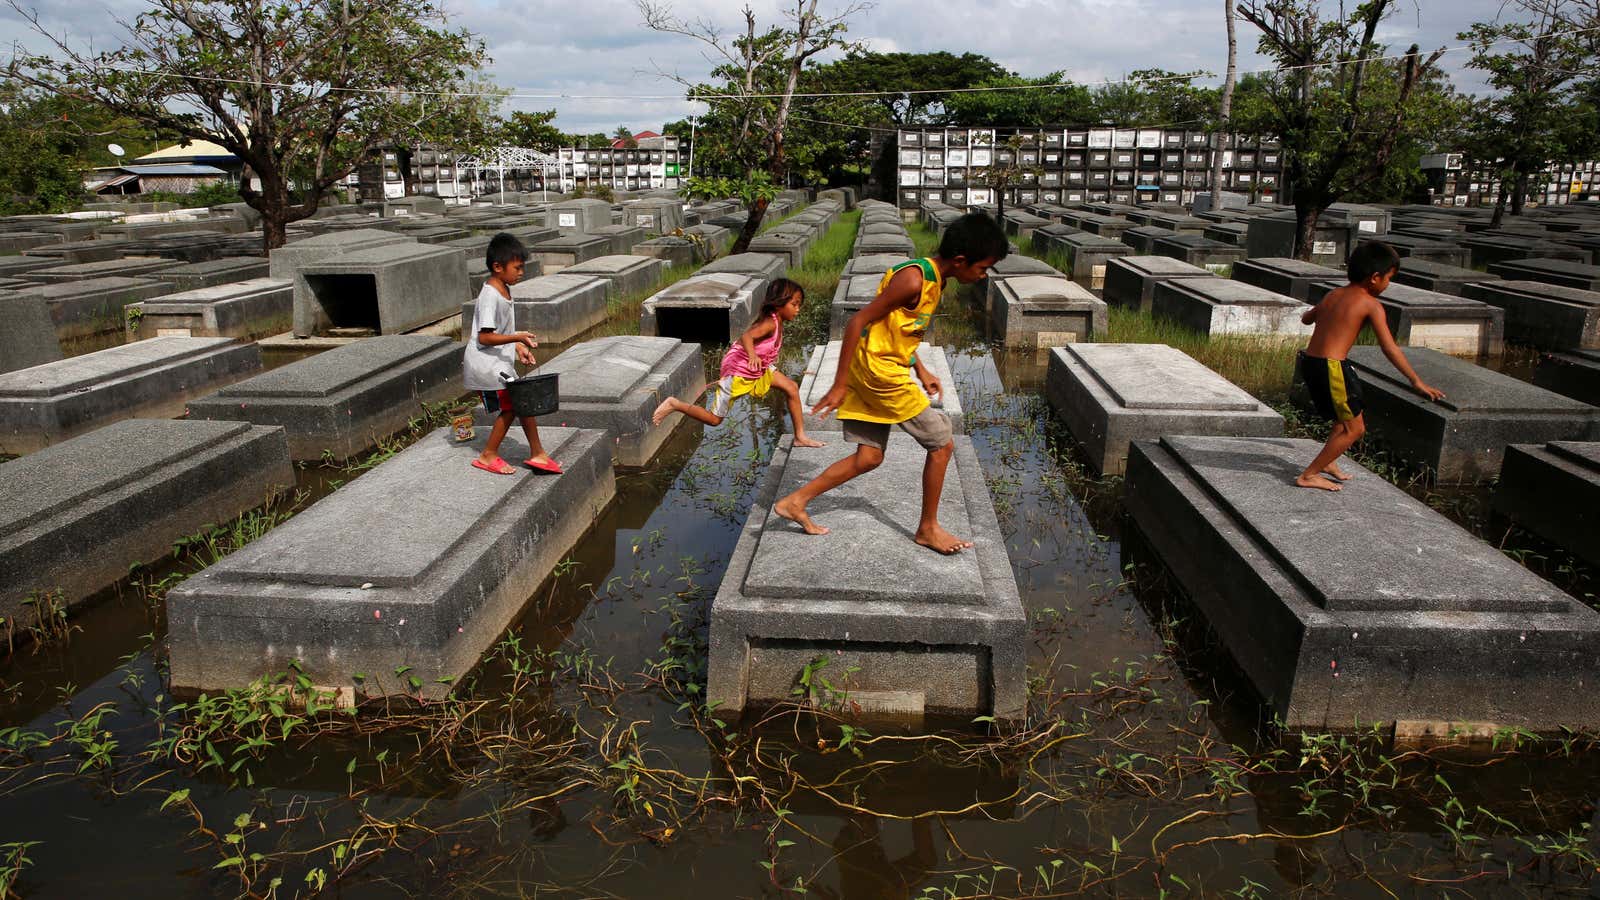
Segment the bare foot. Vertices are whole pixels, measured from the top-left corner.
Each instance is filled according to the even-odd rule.
[[[652,425],[658,425],[669,415],[675,411],[674,406],[675,398],[669,397],[661,402],[652,414]]]
[[[776,503],[773,508],[773,512],[781,517],[799,524],[807,535],[823,535],[829,533],[829,529],[814,522],[807,513],[805,507],[794,499],[793,495],[789,495]]]
[[[793,442],[793,446],[811,448],[820,448],[826,446],[824,443],[811,438],[803,434],[797,434]]]
[[[1295,483],[1298,487],[1319,489],[1329,491],[1339,491],[1342,489],[1339,484],[1330,482],[1318,476],[1309,476],[1302,474],[1296,478]]]
[[[916,543],[934,550],[942,554],[950,555],[972,547],[972,542],[963,540],[952,535],[941,526],[936,523],[930,527],[919,527],[914,537]]]
[[[1324,469],[1322,474],[1335,479],[1341,482],[1345,482],[1351,480],[1353,476],[1344,472],[1335,464],[1330,464]]]

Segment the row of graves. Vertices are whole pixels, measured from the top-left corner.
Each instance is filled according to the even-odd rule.
[[[77,220],[6,219],[9,234],[72,225],[60,241],[0,259],[7,274],[0,309],[8,322],[33,322],[29,333],[4,328],[6,371],[0,372],[0,615],[24,622],[38,597],[53,593],[70,609],[170,551],[175,541],[207,524],[225,521],[296,485],[295,462],[346,460],[406,427],[424,404],[462,398],[460,342],[472,298],[487,276],[482,255],[491,236],[503,230],[520,236],[535,256],[512,293],[517,328],[540,334],[542,371],[560,376],[560,412],[540,420],[544,445],[566,468],[561,478],[487,477],[467,464],[481,451],[487,428],[467,444],[440,428],[193,578],[167,596],[172,689],[181,693],[231,689],[271,676],[297,661],[342,698],[410,691],[410,681],[382,673],[411,671],[436,694],[469,669],[521,608],[532,591],[590,528],[615,494],[614,466],[642,466],[663,445],[674,423],[654,427],[649,414],[666,393],[694,403],[706,386],[700,344],[653,334],[582,340],[619,296],[645,293],[665,282],[669,264],[692,268],[724,255],[747,213],[735,202],[688,203],[656,192],[614,204],[586,200],[442,208],[432,197],[334,210],[296,225],[290,242],[265,257],[239,210],[168,213],[152,237],[107,217],[92,232],[75,228]],[[807,191],[790,192],[773,201],[768,214],[804,224],[812,240],[855,201],[847,192],[811,205]],[[748,324],[752,298],[790,262],[790,256],[741,254],[772,260],[723,311],[719,343]],[[229,252],[203,261],[184,257],[199,243],[240,238]],[[168,279],[205,267],[211,280],[200,288]],[[509,459],[528,455],[514,428],[502,452]],[[270,367],[274,346],[299,350]],[[59,251],[90,253],[91,260],[64,259]],[[113,345],[87,350],[85,335]]]

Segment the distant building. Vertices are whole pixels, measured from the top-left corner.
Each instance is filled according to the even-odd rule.
[[[633,135],[633,142],[636,148],[629,148],[626,141],[620,138],[613,141],[611,145],[613,149],[624,149],[649,148],[646,142],[652,139],[658,139],[664,137],[660,134],[652,131],[647,130]]]
[[[221,183],[238,183],[243,171],[243,162],[228,150],[210,141],[192,141],[187,144],[177,144],[159,149],[123,165],[99,167],[86,185],[92,192],[102,195],[140,194],[155,191],[189,194],[202,185]]]

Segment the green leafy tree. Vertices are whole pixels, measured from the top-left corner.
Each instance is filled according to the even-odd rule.
[[[924,53],[872,53],[856,51],[839,60],[818,67],[806,76],[807,92],[890,92],[848,99],[857,109],[850,121],[858,119],[864,124],[888,123],[899,126],[917,124],[941,124],[951,120],[946,105],[950,97],[945,91],[992,83],[1013,74],[982,54],[966,53],[959,56],[943,51]],[[906,89],[913,86],[919,93],[909,93]]]
[[[975,86],[1001,89],[948,95],[944,104],[948,124],[965,124],[992,127],[1035,127],[1046,124],[1066,124],[1093,121],[1096,116],[1094,100],[1089,88],[1067,81],[1063,72],[1053,72],[1033,79],[1011,74],[989,78]]]
[[[639,146],[634,136],[632,131],[627,125],[619,125],[612,135],[612,141],[620,142],[622,149],[635,149]]]
[[[502,121],[498,142],[504,145],[526,148],[548,153],[565,146],[572,146],[571,137],[555,126],[556,109],[541,111],[513,111]]]
[[[76,49],[42,29],[35,14],[9,1],[51,46],[51,52],[14,56],[7,73],[27,84],[105,108],[151,126],[191,138],[214,141],[239,157],[260,186],[243,185],[240,196],[261,214],[266,249],[283,245],[286,225],[314,214],[322,197],[381,145],[430,141],[474,148],[484,141],[496,99],[471,78],[485,58],[481,41],[446,24],[444,8],[432,0],[157,0],[130,25],[125,46],[104,52]]]
[[[1256,110],[1262,116],[1255,130],[1281,136],[1286,160],[1286,179],[1295,203],[1297,257],[1309,260],[1316,223],[1328,206],[1386,180],[1418,91],[1442,53],[1423,58],[1415,45],[1398,61],[1375,60],[1382,51],[1374,36],[1380,24],[1391,11],[1393,0],[1368,0],[1347,14],[1325,15],[1316,0],[1244,0],[1238,4],[1239,16],[1259,30],[1258,51],[1278,63],[1278,71],[1261,82],[1268,102]],[[1385,69],[1393,73],[1392,80],[1373,76]],[[1393,91],[1374,88],[1385,81],[1393,85]]]

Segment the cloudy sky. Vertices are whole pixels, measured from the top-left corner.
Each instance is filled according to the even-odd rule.
[[[1061,70],[1081,83],[1117,78],[1133,70],[1150,67],[1221,72],[1225,68],[1226,42],[1220,0],[880,0],[851,23],[851,35],[876,50],[978,52],[1025,76]],[[520,0],[442,0],[456,22],[483,36],[493,60],[491,76],[513,93],[508,109],[558,109],[558,126],[572,132],[611,131],[623,123],[640,131],[696,112],[675,83],[657,74],[664,70],[697,79],[711,68],[700,45],[688,38],[646,30],[634,0]],[[1503,0],[1401,0],[1379,35],[1395,52],[1416,41],[1425,50],[1458,45],[1455,35],[1475,21],[1491,20],[1501,13]],[[144,5],[135,0],[35,0],[46,26],[83,44],[114,46],[120,34],[112,19],[135,15]],[[670,0],[679,17],[706,20],[731,30],[740,21],[738,0]],[[0,41],[38,44],[12,9],[0,5]],[[1255,29],[1240,22],[1241,69],[1266,68],[1267,62],[1255,53]],[[1451,53],[1442,62],[1465,91],[1479,87],[1473,73],[1462,71],[1466,53]],[[749,0],[761,23],[780,21],[778,0]],[[841,10],[844,0],[823,0],[820,9]]]

